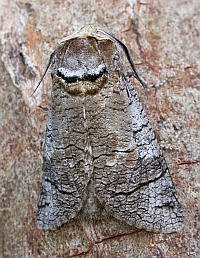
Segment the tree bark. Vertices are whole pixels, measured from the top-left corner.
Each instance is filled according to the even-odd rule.
[[[0,59],[1,83],[0,108],[1,161],[0,184],[0,209],[1,213],[0,226],[0,257],[119,257],[163,257],[167,258],[174,257],[200,257],[199,233],[200,229],[200,191],[199,187],[200,177],[199,171],[200,157],[200,133],[199,110],[200,60],[199,38],[200,4],[199,0],[185,1],[155,1],[141,2],[132,0],[116,1],[77,1],[47,1],[35,0],[28,2],[14,0],[10,1],[2,0],[0,4],[1,28],[0,44],[1,48]],[[128,226],[123,225],[116,220],[109,218],[94,225],[77,219],[72,220],[57,230],[53,231],[38,230],[35,225],[36,214],[36,207],[40,189],[43,146],[47,117],[47,111],[51,87],[51,79],[48,74],[34,95],[33,93],[47,64],[50,55],[62,38],[71,34],[87,24],[91,24],[110,33],[127,45],[139,73],[149,84],[171,77],[164,86],[156,89],[143,89],[138,82],[134,81],[140,100],[150,120],[168,163],[172,177],[184,210],[184,226],[181,232],[170,234],[154,234]]]

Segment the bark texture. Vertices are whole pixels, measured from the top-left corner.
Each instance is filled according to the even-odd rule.
[[[173,257],[200,257],[199,233],[200,229],[200,131],[199,110],[200,96],[199,92],[200,80],[199,70],[200,66],[199,34],[200,22],[200,0],[184,1],[152,1],[142,2],[130,0],[118,1],[77,1],[66,1],[52,0],[48,1],[34,0],[30,2],[11,0],[13,1],[2,0],[0,4],[1,27],[0,42],[0,85],[1,89],[0,104],[1,169],[0,174],[0,257],[120,257],[163,257],[168,258]],[[89,223],[76,219],[72,220],[56,231],[48,231],[38,230],[35,225],[36,215],[36,206],[40,189],[44,137],[47,119],[47,110],[51,88],[51,77],[47,75],[44,81],[33,96],[33,91],[40,79],[50,55],[57,45],[58,41],[87,24],[91,24],[111,33],[126,44],[135,62],[138,72],[150,83],[172,77],[162,88],[145,90],[135,81],[134,84],[143,107],[146,111],[164,152],[175,185],[184,210],[185,220],[183,229],[180,233],[167,234],[155,234],[123,225],[114,219],[108,218],[95,224]]]

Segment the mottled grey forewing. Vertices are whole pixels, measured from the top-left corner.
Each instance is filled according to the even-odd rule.
[[[129,82],[125,79],[124,83],[129,89],[132,97],[128,97],[126,89],[120,86],[121,90],[115,91],[118,87],[114,86],[113,93],[110,97],[106,106],[106,123],[107,137],[106,153],[98,158],[94,162],[94,171],[96,182],[97,195],[108,211],[115,217],[139,228],[149,231],[168,233],[179,230],[182,226],[183,220],[182,209],[180,204],[164,158],[148,120],[133,88]]]
[[[71,99],[63,88],[54,83],[48,115],[48,119],[44,149],[43,170],[42,184],[41,189],[40,198],[38,202],[37,219],[37,227],[45,229],[54,229],[74,217],[81,208],[83,201],[86,196],[86,188],[89,178],[85,164],[84,157],[84,133],[82,105],[79,98]]]

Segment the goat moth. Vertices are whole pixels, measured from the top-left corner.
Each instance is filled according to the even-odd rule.
[[[42,80],[51,65],[52,87],[51,98],[48,113],[48,118],[44,149],[42,185],[37,210],[37,227],[41,229],[55,229],[75,217],[82,216],[86,218],[97,219],[100,214],[109,214],[117,219],[135,227],[149,231],[167,233],[178,231],[183,225],[183,212],[164,157],[151,127],[130,80],[130,76],[125,69],[119,52],[119,48],[123,50],[132,68],[133,76],[145,86],[145,82],[137,73],[133,62],[125,45],[110,34],[88,25],[78,32],[68,37],[64,38],[52,54]]]

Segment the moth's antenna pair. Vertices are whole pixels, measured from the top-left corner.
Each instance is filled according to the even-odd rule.
[[[116,42],[121,47],[125,54],[127,59],[129,62],[134,73],[134,77],[144,86],[142,87],[148,87],[148,84],[139,76],[137,72],[133,61],[126,46],[119,40],[115,38],[115,37],[108,33],[100,29],[97,29],[97,32],[101,32],[103,34],[107,36],[112,40]],[[49,61],[45,70],[36,88],[33,92],[33,94],[35,93],[45,76],[51,64],[53,58],[55,54],[55,50],[51,55]]]

